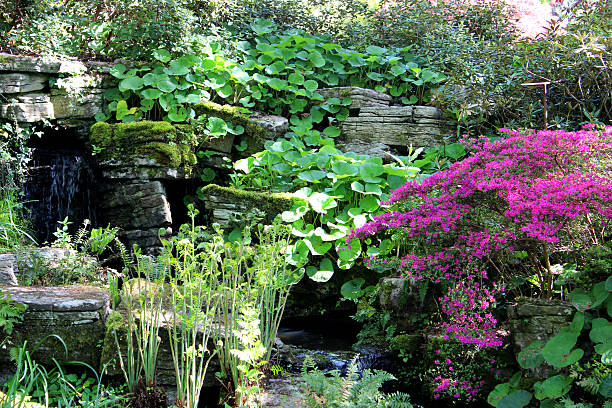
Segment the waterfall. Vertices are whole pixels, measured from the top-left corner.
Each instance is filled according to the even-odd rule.
[[[29,173],[24,186],[24,197],[34,231],[40,243],[53,242],[53,234],[61,221],[67,217],[72,224],[77,229],[84,219],[88,219],[96,226],[95,195],[95,179],[93,169],[85,153],[78,150],[51,150],[36,148],[33,152],[33,159],[29,167]]]

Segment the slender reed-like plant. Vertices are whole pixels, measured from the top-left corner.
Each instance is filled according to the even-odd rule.
[[[165,242],[167,260],[174,273],[171,282],[171,320],[167,321],[170,335],[170,346],[174,365],[177,384],[177,406],[189,408],[197,408],[201,389],[203,385],[209,363],[215,353],[208,349],[208,345],[213,329],[213,321],[217,304],[217,298],[214,287],[217,273],[217,251],[202,252],[196,248],[196,228],[194,222],[197,210],[191,205],[188,210],[192,220],[190,231],[174,240],[174,249],[169,242]]]
[[[258,227],[258,243],[250,248],[251,234],[249,226],[244,228],[242,240],[236,243],[225,243],[218,290],[220,302],[217,311],[217,320],[221,326],[216,335],[219,357],[222,373],[225,377],[231,379],[235,393],[235,398],[238,405],[250,404],[260,376],[255,375],[269,359],[291,286],[299,281],[303,274],[293,270],[286,261],[286,255],[289,244],[289,230],[281,224]],[[257,331],[252,330],[252,322],[257,321]]]

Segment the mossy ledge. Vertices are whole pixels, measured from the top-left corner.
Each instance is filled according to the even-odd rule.
[[[205,115],[209,117],[217,117],[233,124],[242,126],[245,130],[243,136],[248,145],[247,151],[243,153],[249,155],[258,151],[263,150],[267,134],[267,130],[244,114],[249,111],[244,108],[228,105],[222,105],[212,102],[201,102],[192,106],[197,115]]]
[[[102,122],[91,125],[89,141],[91,145],[100,150],[99,156],[105,160],[115,159],[120,160],[128,160],[135,156],[143,156],[153,159],[162,165],[176,168],[181,167],[190,168],[198,162],[194,152],[197,142],[195,135],[183,126],[178,127],[166,122],[141,121],[141,122],[110,124]]]
[[[305,205],[304,200],[287,193],[262,193],[242,190],[231,187],[224,187],[213,184],[209,184],[201,189],[201,196],[211,209],[220,209],[224,203],[230,203],[245,211],[256,208],[262,211],[267,215],[268,221],[272,221],[276,215],[291,209],[296,204]]]

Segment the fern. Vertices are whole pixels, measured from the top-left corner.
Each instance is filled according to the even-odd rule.
[[[384,382],[395,379],[391,374],[381,370],[365,370],[359,375],[355,357],[349,365],[346,376],[342,377],[337,369],[326,374],[314,368],[312,357],[307,356],[302,367],[302,378],[306,384],[305,388],[306,392],[305,401],[308,407],[313,408],[405,408],[412,408],[409,395],[400,393],[385,395],[380,390]]]
[[[6,335],[10,335],[12,333],[14,325],[23,319],[23,314],[26,309],[25,305],[21,303],[15,302],[5,293],[0,291],[0,328]],[[4,341],[0,341],[1,345]]]

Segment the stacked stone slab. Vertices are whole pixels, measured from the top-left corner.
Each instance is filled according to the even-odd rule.
[[[69,126],[81,126],[80,120],[92,120],[96,113],[102,111],[105,104],[104,95],[105,90],[115,85],[110,75],[105,75],[112,65],[100,63],[85,63],[78,61],[72,61],[8,55],[0,53],[0,95],[0,118],[30,123],[46,120],[56,119]]]
[[[354,87],[340,87],[323,89],[319,91],[326,101],[333,97],[341,99],[349,96],[352,102],[349,108],[350,116],[341,124],[343,139],[340,147],[345,151],[351,151],[359,154],[363,153],[382,157],[394,148],[419,147],[435,147],[451,141],[455,135],[455,125],[449,120],[443,117],[442,112],[435,107],[423,106],[406,106],[394,105],[394,99],[390,96],[373,90]]]

